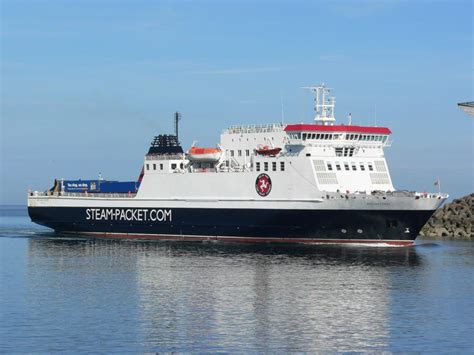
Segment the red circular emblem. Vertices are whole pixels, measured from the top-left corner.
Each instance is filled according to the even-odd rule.
[[[267,196],[270,192],[272,187],[272,183],[270,178],[269,175],[262,173],[257,177],[255,185],[256,190],[259,195],[263,197]]]

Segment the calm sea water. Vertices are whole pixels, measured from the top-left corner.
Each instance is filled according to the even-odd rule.
[[[474,352],[474,250],[472,244],[464,242],[419,242],[418,246],[407,248],[308,246],[264,246],[206,243],[112,241],[58,238],[46,229],[31,223],[24,210],[3,207],[0,229],[0,352],[103,351],[109,352],[212,351],[240,352],[255,351],[269,352],[310,351],[404,351],[470,353]]]

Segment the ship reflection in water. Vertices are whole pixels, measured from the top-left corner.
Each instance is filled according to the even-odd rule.
[[[72,349],[89,350],[87,343],[115,351],[131,350],[146,351],[235,351],[264,350],[281,351],[340,350],[391,350],[398,309],[403,307],[397,299],[399,290],[409,293],[423,286],[423,259],[414,248],[393,248],[330,246],[269,246],[186,243],[147,243],[43,238],[28,240],[28,256],[27,279],[30,300],[36,303],[32,317],[57,324],[65,329],[61,334],[61,347],[51,346],[51,350]],[[44,324],[35,331],[40,333],[52,324]],[[82,342],[76,344],[79,333]]]

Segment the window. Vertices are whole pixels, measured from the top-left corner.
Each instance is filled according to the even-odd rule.
[[[163,170],[163,164],[161,162],[160,166],[160,170]]]
[[[250,151],[248,150],[246,150],[246,156],[250,156]]]
[[[172,163],[171,165],[171,169],[173,169],[173,170],[177,168],[177,164],[176,163]]]
[[[232,149],[230,152],[230,156],[233,157],[234,157],[234,152]]]
[[[363,163],[360,163],[360,169],[361,171],[365,171],[365,167]]]
[[[373,168],[372,164],[368,164],[368,167],[369,171],[373,171]]]
[[[154,162],[153,166],[153,170],[156,170],[156,164]]]
[[[264,171],[268,171],[268,162],[264,162]]]
[[[303,133],[302,135],[302,139],[305,140],[306,140],[306,135],[307,137],[306,133]]]
[[[327,163],[327,169],[330,171],[332,171],[332,164],[331,163]]]
[[[277,170],[277,163],[276,162],[272,162],[272,170],[275,171]]]
[[[336,163],[336,168],[339,172],[341,169],[341,165],[338,163]]]
[[[350,164],[352,165],[352,170],[355,171],[357,170],[356,164],[354,163]]]
[[[184,164],[182,163],[180,163],[180,169],[183,169],[184,168]]]
[[[240,150],[238,150],[238,156],[241,157],[242,155],[242,151]]]
[[[149,170],[149,164],[146,164],[146,170]]]
[[[321,139],[321,134],[316,134],[316,139]]]
[[[344,167],[346,171],[349,171],[350,170],[349,165],[348,163],[344,163]]]
[[[335,148],[336,157],[337,156],[339,157],[343,155],[343,148]]]
[[[280,162],[280,169],[281,171],[285,171],[285,163],[284,162]]]
[[[256,162],[256,171],[260,171],[260,162]]]

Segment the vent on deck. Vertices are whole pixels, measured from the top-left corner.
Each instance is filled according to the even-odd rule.
[[[375,165],[376,171],[381,172],[386,172],[387,170],[386,166],[384,162],[385,161],[374,161]]]
[[[386,173],[370,173],[370,177],[372,184],[378,184],[376,185],[386,184],[390,184],[390,180],[388,174]]]
[[[324,161],[325,160],[313,160],[313,164],[316,172],[324,172],[326,171],[326,167]]]
[[[321,172],[316,173],[318,181],[319,184],[330,185],[337,185],[338,183],[336,173],[325,172],[327,173]]]
[[[183,150],[179,143],[176,135],[159,135],[154,137],[147,155],[160,154],[183,154]]]

